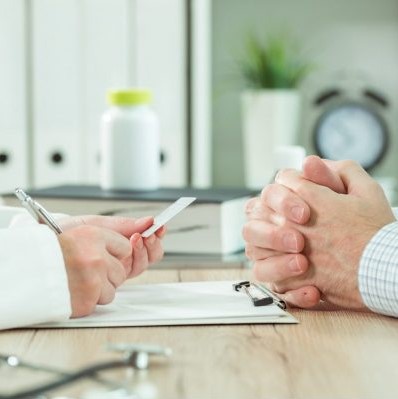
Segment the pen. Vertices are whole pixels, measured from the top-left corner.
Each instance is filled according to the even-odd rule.
[[[51,215],[46,209],[28,195],[20,188],[16,188],[15,193],[16,197],[20,200],[22,205],[30,214],[34,219],[40,223],[45,224],[53,230],[57,234],[61,234],[62,230]]]

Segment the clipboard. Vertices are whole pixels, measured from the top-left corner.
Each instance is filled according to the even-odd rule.
[[[39,324],[33,327],[38,328],[75,328],[137,326],[167,326],[190,325],[253,324],[269,324],[280,323],[284,324],[299,323],[296,319],[274,301],[265,306],[254,306],[245,290],[236,290],[235,285],[240,282],[234,281],[202,281],[200,282],[184,282],[165,284],[126,284],[118,289],[115,299],[111,304],[98,306],[92,315],[78,319],[70,319],[64,322]]]

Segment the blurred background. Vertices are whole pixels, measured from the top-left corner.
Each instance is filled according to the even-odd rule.
[[[7,192],[17,186],[42,187],[66,183],[97,184],[99,177],[99,120],[106,107],[105,96],[107,89],[138,86],[151,88],[155,98],[153,106],[161,122],[161,165],[162,185],[175,187],[190,185],[197,187],[228,186],[232,187],[257,186],[249,183],[247,158],[260,162],[256,168],[263,168],[260,158],[273,156],[267,143],[303,146],[308,154],[318,153],[336,158],[354,155],[393,192],[398,174],[397,144],[398,122],[398,2],[393,0],[336,0],[332,2],[319,0],[0,0],[0,192]],[[245,62],[254,54],[247,44],[250,36],[266,46],[270,38],[277,37],[283,53],[291,42],[305,72],[293,83],[259,86],[247,79]],[[243,100],[245,92],[269,91],[294,91],[297,105],[284,107],[285,100],[266,100],[266,110],[261,111],[258,99]],[[247,137],[259,134],[262,138],[257,139],[257,148],[252,155]],[[283,55],[277,67],[278,71],[285,68]],[[331,115],[337,107],[341,113]]]

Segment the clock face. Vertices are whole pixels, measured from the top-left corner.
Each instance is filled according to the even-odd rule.
[[[387,148],[388,137],[386,127],[382,119],[371,109],[361,104],[351,103],[346,103],[330,109],[323,114],[318,123],[315,130],[315,147],[318,153],[321,157],[333,160],[338,160],[349,159],[357,161],[364,169],[369,169],[376,165],[383,157]]]

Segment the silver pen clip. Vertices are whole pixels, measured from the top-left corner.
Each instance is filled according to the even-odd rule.
[[[16,188],[15,193],[16,197],[20,200],[22,205],[36,221],[40,223],[45,224],[52,229],[55,233],[60,234],[62,233],[62,230],[55,220],[47,210],[42,206],[28,195],[20,188]]]

